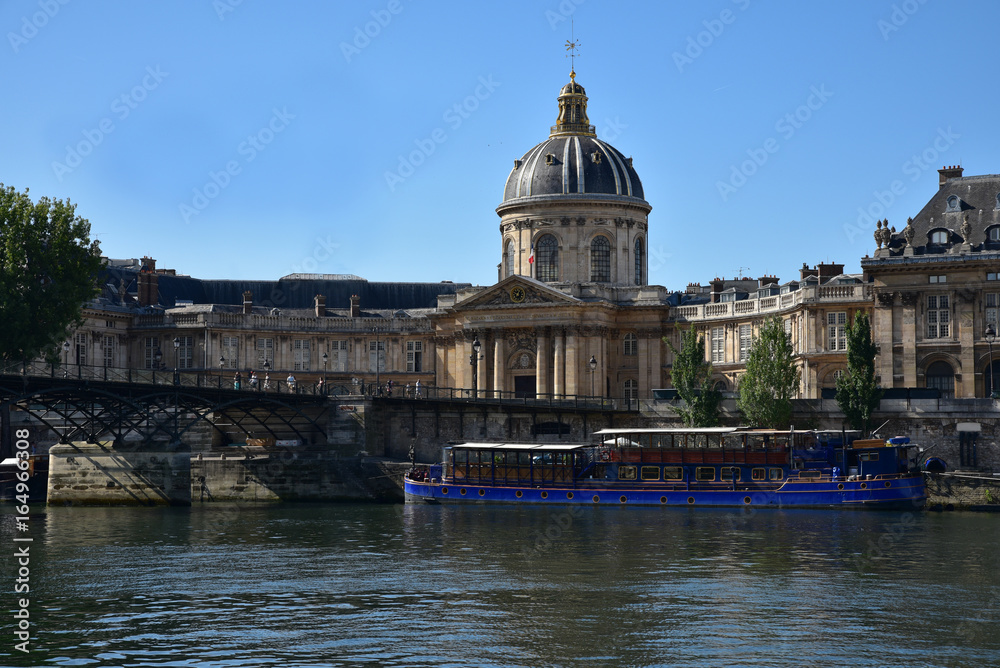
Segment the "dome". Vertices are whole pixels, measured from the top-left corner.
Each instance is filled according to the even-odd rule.
[[[504,204],[523,198],[559,195],[578,196],[585,195],[616,196],[644,200],[642,184],[632,165],[632,161],[612,146],[598,139],[594,127],[590,125],[586,110],[588,98],[583,87],[575,81],[575,72],[571,72],[571,81],[562,87],[558,96],[559,112],[556,123],[551,129],[549,139],[535,146],[515,163],[505,185]]]

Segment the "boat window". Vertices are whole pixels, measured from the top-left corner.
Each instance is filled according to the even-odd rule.
[[[640,471],[641,479],[645,481],[646,480],[650,480],[652,481],[659,480],[660,469],[656,466],[643,466]]]
[[[663,468],[663,474],[664,480],[683,480],[683,471],[682,467],[676,466],[668,466]]]
[[[620,466],[619,469],[619,476],[618,476],[620,480],[635,480],[637,472],[637,467],[633,466]]]
[[[771,481],[779,480],[783,480],[783,470],[779,468],[770,468],[769,471],[769,477]]]
[[[879,461],[879,453],[859,453],[858,459],[861,461]]]
[[[696,481],[715,481],[715,467],[696,467]]]
[[[810,479],[819,478],[821,474],[817,471],[813,470],[814,471],[799,471],[799,478],[803,478]]]
[[[530,465],[531,461],[531,452],[518,452],[518,465]]]
[[[734,480],[734,475],[737,482],[741,479],[740,469],[737,467],[722,467],[720,472],[721,474],[720,478],[724,481],[730,481]]]
[[[454,452],[455,456],[455,464],[464,464],[468,463],[469,451],[460,449]]]
[[[766,470],[763,468],[753,468],[751,474],[752,472],[752,480],[757,481],[761,481],[766,480]]]

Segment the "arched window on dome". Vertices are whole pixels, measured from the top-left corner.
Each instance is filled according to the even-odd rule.
[[[558,243],[554,236],[549,234],[539,237],[535,244],[535,261],[537,265],[535,279],[545,282],[554,282],[559,280],[558,253]]]
[[[593,282],[610,282],[610,244],[606,236],[596,236],[591,243],[591,265],[590,280]]]
[[[514,264],[515,260],[514,249],[514,244],[512,240],[508,240],[505,245],[504,258],[505,267],[504,272],[504,277],[511,277],[514,273]]]
[[[637,285],[645,285],[643,272],[644,262],[644,246],[643,241],[640,237],[635,240],[634,251],[634,283]]]

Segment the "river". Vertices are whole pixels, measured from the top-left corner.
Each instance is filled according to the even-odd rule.
[[[0,507],[0,538],[4,543],[5,638],[0,648],[0,666],[278,666],[680,666],[832,666],[1000,666],[1000,516],[986,514],[610,507],[479,507],[342,504],[278,505],[212,505],[189,508],[34,508],[26,531],[18,531],[12,506]],[[10,631],[17,603],[15,546],[30,545],[30,653],[19,652]]]

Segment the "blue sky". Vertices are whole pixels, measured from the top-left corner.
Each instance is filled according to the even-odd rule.
[[[589,115],[600,136],[634,159],[650,205],[650,282],[674,289],[720,276],[777,274],[786,281],[805,263],[840,261],[852,272],[873,249],[874,220],[886,216],[900,230],[935,191],[940,166],[962,163],[968,175],[1000,172],[995,38],[1000,6],[987,0],[841,0],[828,2],[716,0],[694,3],[510,0],[492,3],[369,0],[353,2],[234,0],[122,1],[8,0],[0,5],[0,59],[5,104],[0,105],[0,181],[37,196],[70,197],[111,257],[154,256],[160,265],[203,278],[277,278],[292,272],[353,273],[373,281],[495,282],[501,251],[496,208],[513,161],[547,136],[570,65],[564,51],[572,17],[581,46],[575,69],[589,96]]]

